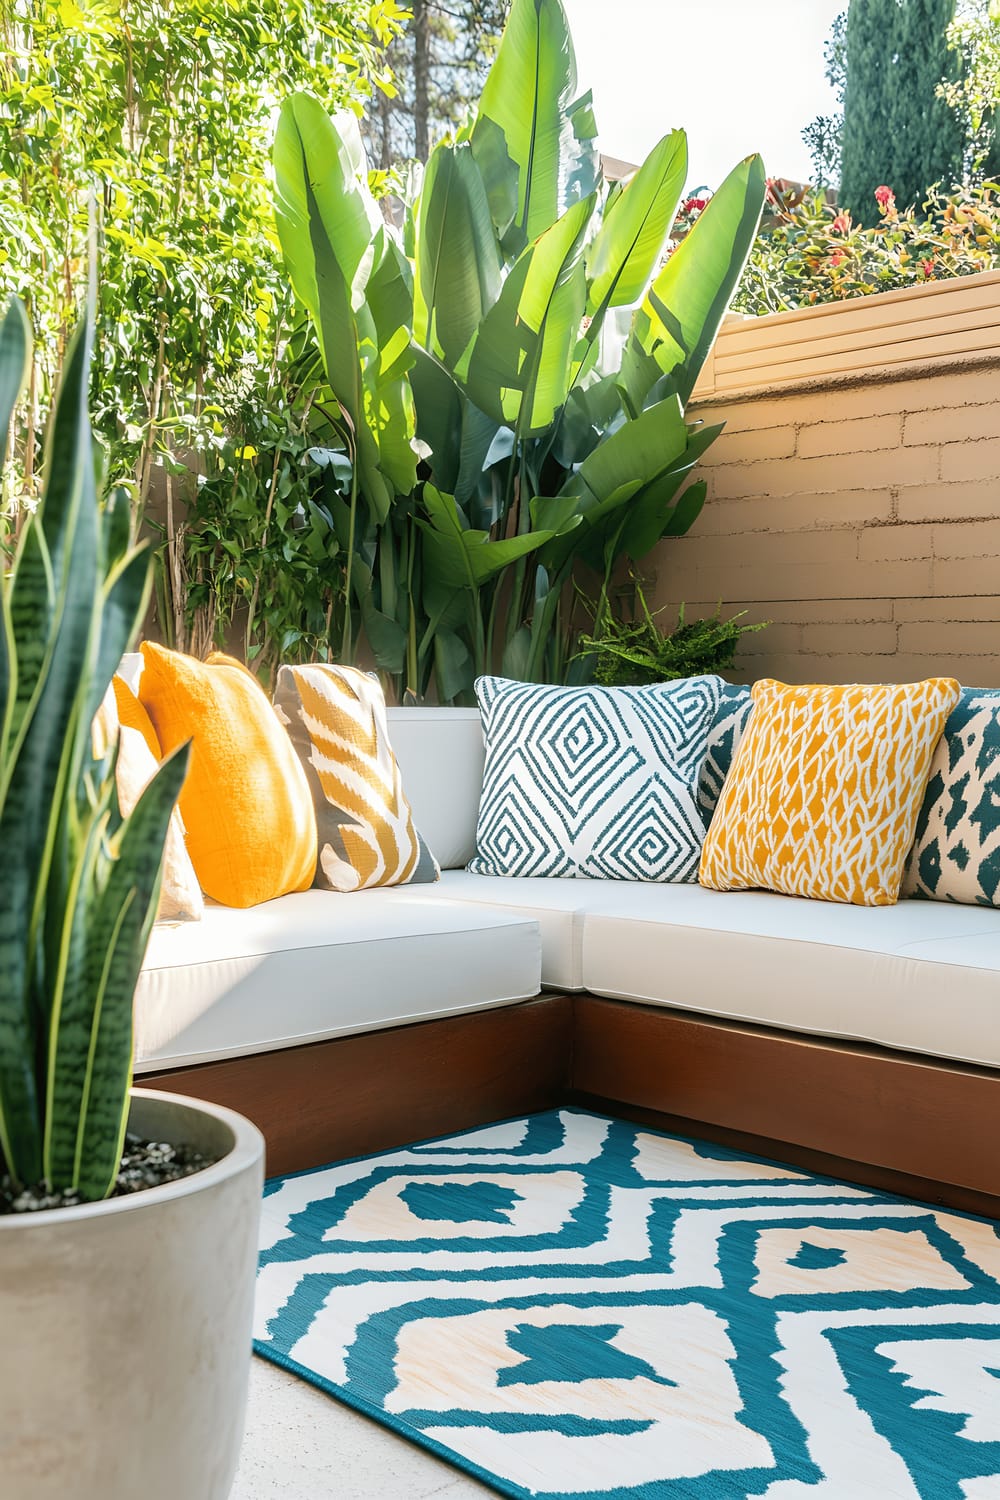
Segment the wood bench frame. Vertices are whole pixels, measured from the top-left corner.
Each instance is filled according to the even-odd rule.
[[[849,1180],[1000,1219],[1000,1072],[859,1043],[845,1043],[706,1017],[696,1013],[575,994],[544,994],[528,1002],[137,1077],[137,1084],[203,1098],[234,1108],[255,1121],[266,1135],[269,1173],[285,1173],[562,1105],[574,1104],[707,1139]]]

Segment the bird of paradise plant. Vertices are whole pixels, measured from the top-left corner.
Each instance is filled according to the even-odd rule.
[[[315,98],[297,93],[282,108],[274,150],[277,227],[292,284],[314,325],[350,478],[339,488],[331,480],[330,507],[344,569],[345,608],[339,650],[347,658],[364,649],[414,699],[434,689],[442,702],[468,700],[475,674],[493,668],[523,679],[560,681],[576,672],[572,577],[582,562],[598,575],[599,611],[609,607],[609,582],[621,563],[640,561],[662,537],[685,533],[704,505],[705,484],[688,476],[721,428],[685,421],[685,407],[736,286],[759,224],[766,184],[760,157],[750,155],[731,172],[681,243],[663,260],[688,169],[685,134],[671,130],[624,185],[603,182],[590,94],[578,95],[573,45],[561,0],[516,0],[473,121],[433,150],[400,239],[389,229],[367,189],[367,167],[355,118],[329,115]],[[602,362],[602,335],[615,312],[634,308],[620,360]]]

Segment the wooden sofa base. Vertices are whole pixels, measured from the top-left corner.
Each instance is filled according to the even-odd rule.
[[[514,1005],[136,1077],[137,1084],[200,1098],[234,1109],[254,1121],[266,1136],[268,1174],[281,1174],[463,1130],[494,1120],[551,1108],[565,1098],[569,1085],[572,1009],[568,997],[544,997]]]
[[[842,1043],[650,1006],[583,996],[547,995],[518,1005],[144,1076],[136,1082],[229,1105],[259,1123],[267,1139],[269,1173],[287,1172],[572,1102],[733,1146],[817,1171],[992,1217],[1000,1217],[1000,1072],[852,1043]]]

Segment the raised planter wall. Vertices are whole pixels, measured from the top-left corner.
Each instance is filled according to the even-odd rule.
[[[772,622],[768,630],[748,639],[737,665],[741,681],[770,674],[788,681],[897,681],[946,672],[971,685],[1000,687],[1000,271],[747,322],[735,319],[724,326],[689,408],[689,416],[727,425],[699,471],[708,480],[708,501],[691,534],[662,544],[654,556],[656,604],[672,607],[685,599],[690,617],[723,605]]]

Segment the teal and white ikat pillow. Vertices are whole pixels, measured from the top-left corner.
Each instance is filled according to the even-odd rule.
[[[750,687],[723,682],[718,709],[709,731],[706,755],[699,782],[697,800],[707,828],[711,820],[734,756],[747,725],[753,706]]]
[[[932,763],[931,773],[902,887],[902,896],[1000,907],[1000,691],[965,689],[948,719]]]
[[[476,685],[485,736],[486,762],[477,829],[477,851],[468,870],[482,875],[604,878],[670,882],[695,882],[706,825],[696,795],[724,682],[712,675],[641,687],[562,687],[526,684],[492,676],[480,678]]]

